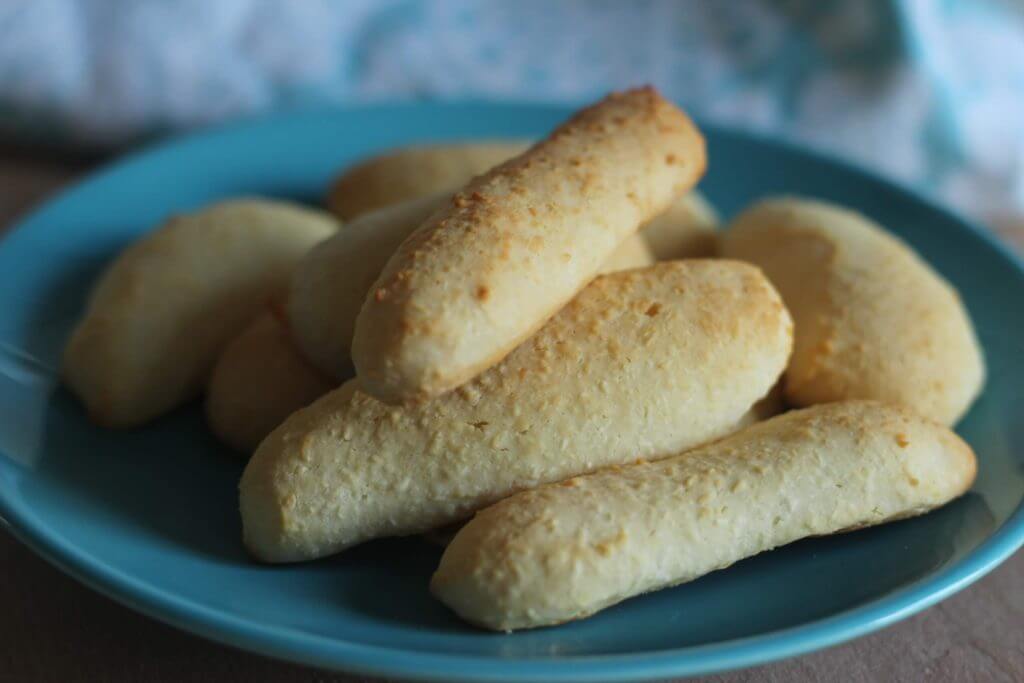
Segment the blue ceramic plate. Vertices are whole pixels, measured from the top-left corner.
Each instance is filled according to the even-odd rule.
[[[61,347],[95,276],[116,251],[167,216],[231,195],[260,194],[317,202],[335,170],[372,151],[409,142],[463,137],[540,135],[568,114],[560,107],[417,105],[295,114],[215,130],[128,158],[71,189],[33,214],[0,244],[0,512],[17,536],[55,564],[98,590],[151,616],[225,643],[309,664],[372,674],[444,680],[630,680],[700,673],[746,666],[834,644],[902,619],[973,582],[1018,548],[1024,538],[1024,375],[1018,338],[1024,334],[1024,272],[1018,262],[988,236],[918,196],[861,171],[776,142],[708,126],[711,166],[701,187],[727,217],[761,195],[783,192],[820,196],[861,209],[907,239],[960,289],[979,330],[990,367],[989,386],[959,430],[978,452],[981,471],[971,494],[928,516],[840,536],[805,541],[751,559],[687,585],[634,599],[578,623],[512,635],[487,634],[465,626],[428,595],[427,583],[440,551],[415,538],[372,543],[325,561],[286,567],[262,567],[247,560],[241,544],[235,489],[243,464],[208,435],[198,406],[189,406],[142,429],[119,433],[95,428],[56,379]]]

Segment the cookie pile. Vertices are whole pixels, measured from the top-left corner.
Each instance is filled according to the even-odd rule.
[[[239,487],[245,545],[259,561],[292,562],[323,557],[375,538],[425,533],[470,520],[453,537],[430,584],[433,593],[467,621],[497,631],[536,627],[584,617],[632,596],[677,584],[786,543],[924,513],[965,493],[976,476],[975,454],[951,429],[982,390],[985,365],[972,324],[954,288],[905,244],[862,215],[822,201],[791,197],[766,199],[745,210],[721,233],[712,207],[693,189],[707,167],[704,140],[692,120],[650,87],[611,95],[577,113],[540,142],[484,141],[405,148],[346,169],[330,188],[328,213],[263,199],[231,200],[175,218],[124,251],[102,276],[66,349],[64,378],[97,423],[109,427],[135,427],[204,393],[209,427],[230,447],[250,456]]]

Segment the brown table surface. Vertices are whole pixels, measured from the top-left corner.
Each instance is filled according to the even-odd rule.
[[[281,663],[205,641],[139,615],[87,589],[32,554],[4,531],[0,536],[0,681],[219,682],[332,682],[368,680]],[[707,678],[714,681],[1024,681],[1024,553],[1019,553],[982,580],[950,599],[888,629],[821,652],[760,667]],[[62,185],[90,168],[90,162],[0,147],[0,230]],[[1006,235],[1020,246],[1017,235]]]

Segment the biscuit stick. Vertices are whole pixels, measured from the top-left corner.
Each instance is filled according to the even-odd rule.
[[[293,561],[328,555],[372,538],[419,533],[465,519],[474,511],[516,491],[610,465],[666,456],[729,433],[751,405],[769,391],[784,367],[791,347],[791,321],[775,291],[756,268],[735,261],[676,261],[600,277],[504,361],[457,390],[428,402],[392,408],[363,393],[356,379],[291,416],[258,447],[240,482],[240,499],[245,543],[260,560]]]
[[[487,628],[504,631],[555,624],[585,617],[632,596],[689,581],[744,558],[808,536],[829,534],[921,514],[963,494],[973,482],[977,464],[972,450],[950,430],[903,409],[873,402],[851,402],[822,405],[778,416],[717,442],[670,459],[602,471],[515,495],[479,513],[450,543],[430,584],[434,594],[466,620]]]
[[[695,184],[705,169],[704,139],[686,115],[650,87],[613,95],[574,116],[533,148],[470,182],[398,248],[371,289],[356,322],[352,353],[357,373],[366,392],[388,403],[433,397],[462,384],[506,356],[587,284],[621,242]]]
[[[364,214],[307,253],[296,267],[288,292],[287,311],[294,339],[308,360],[324,373],[340,380],[352,375],[351,344],[357,315],[374,281],[402,241],[431,215],[449,201],[451,194],[447,193],[415,199]],[[650,249],[640,236],[632,235],[623,241],[602,266],[601,273],[651,265],[654,259]]]
[[[875,399],[908,406],[928,418],[947,424],[956,423],[980,392],[985,376],[984,358],[967,312],[954,288],[905,244],[865,217],[829,203],[792,198],[764,200],[743,212],[721,238],[723,256],[749,261],[761,267],[780,291],[796,322],[795,349],[786,373],[786,400],[797,406],[847,399]]]

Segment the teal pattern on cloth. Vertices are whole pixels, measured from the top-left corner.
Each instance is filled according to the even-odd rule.
[[[0,128],[7,137],[40,138],[52,143],[106,147],[263,111],[324,102],[347,103],[425,99],[581,102],[615,89],[649,81],[700,117],[808,142],[922,187],[989,223],[1024,226],[1024,0],[584,0],[496,2],[401,0],[8,0],[0,3]]]

